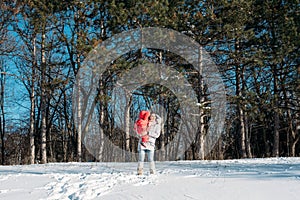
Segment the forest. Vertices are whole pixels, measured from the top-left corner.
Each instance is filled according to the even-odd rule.
[[[137,145],[138,139],[133,132],[133,123],[141,110],[150,110],[162,116],[164,120],[160,137],[156,141],[155,160],[213,160],[272,157],[300,157],[300,0],[294,0],[157,0],[114,0],[110,1],[102,0],[1,0],[0,5],[0,140],[0,163],[4,165],[29,164],[55,162],[137,162]],[[208,133],[211,129],[213,98],[211,89],[201,71],[194,69],[190,61],[166,49],[152,48],[130,50],[111,62],[94,85],[96,92],[93,121],[97,124],[95,134],[89,135],[84,134],[81,126],[89,120],[83,119],[83,111],[89,104],[81,107],[74,96],[77,76],[94,50],[116,35],[132,30],[148,30],[149,26],[174,31],[198,43],[211,58],[223,81],[226,95],[226,111],[222,132],[208,152],[205,148]],[[116,88],[120,79],[139,65],[157,67],[149,72],[145,79],[152,77],[151,71],[171,67],[184,78],[195,94],[197,107],[193,112],[200,114],[197,130],[187,128],[181,136],[180,125],[186,123],[182,116],[186,115],[181,107],[182,94],[176,94],[166,85],[152,83],[142,84],[129,94]],[[190,140],[184,134],[193,136]],[[166,37],[172,39],[172,34]]]

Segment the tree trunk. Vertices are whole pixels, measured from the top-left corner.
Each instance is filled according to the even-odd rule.
[[[203,52],[202,47],[200,47],[199,52],[199,58],[198,62],[199,66],[199,89],[199,102],[201,106],[200,105],[199,115],[200,113],[199,132],[200,135],[199,140],[199,147],[200,145],[199,152],[199,156],[201,160],[204,160],[205,158],[205,120],[204,104],[205,100],[204,91],[203,69]],[[206,153],[210,153],[208,152],[206,152]]]
[[[82,116],[83,112],[82,111],[82,105],[80,101],[80,99],[82,98],[78,97],[78,123],[77,142],[77,161],[80,162],[82,161],[82,145],[81,147],[82,141]],[[75,15],[75,28],[77,37],[77,41],[78,43],[81,38],[81,35],[79,29],[79,24],[80,12],[79,7]],[[77,72],[79,71],[80,67],[80,56],[79,49],[77,49],[76,58]],[[78,85],[79,90],[80,90],[81,86],[79,82],[80,82],[79,80]],[[79,94],[82,94],[80,91]],[[75,75],[77,74],[75,71]]]
[[[273,147],[273,151],[272,153],[273,157],[279,157],[279,139],[280,141],[279,134],[279,116],[278,99],[278,88],[277,90],[278,83],[276,74],[276,70],[274,66],[274,73],[273,71],[274,79],[274,136]]]
[[[246,147],[248,158],[252,158],[253,157],[252,154],[251,147],[251,143],[250,139],[251,141],[250,135],[251,131],[250,127],[248,123],[249,123],[246,116],[243,117],[245,117],[244,120],[247,128],[246,129],[246,135],[245,133],[246,137]]]
[[[77,112],[77,141],[76,139],[77,155],[76,153],[77,161],[80,162],[81,162],[81,158],[82,154],[81,147],[82,125],[82,106],[81,97],[80,99],[79,95],[82,95],[81,91],[80,93],[81,88],[80,81],[78,81],[78,91],[79,89],[77,100],[78,102],[77,107],[78,105]]]
[[[161,124],[161,136],[160,134],[161,140],[161,159],[159,160],[164,161],[167,159],[166,149],[165,142],[165,135],[164,126],[165,125]],[[164,117],[166,116],[163,116],[163,112],[164,113],[161,106],[160,108],[159,106],[159,113],[161,118],[162,124],[164,121]]]
[[[99,132],[100,136],[99,134],[100,140],[98,154],[98,161],[103,161],[104,157],[103,158],[104,144],[104,134],[103,130],[104,118],[104,107],[103,103],[100,103],[99,112],[99,128],[100,126]],[[100,82],[99,89],[100,90],[99,95],[101,98],[104,94],[103,90],[103,81],[101,78]]]
[[[290,131],[291,129],[291,133],[292,139],[293,139],[291,143],[292,143],[290,148],[291,152],[291,156],[294,157],[296,156],[296,144],[299,142],[300,138],[300,125],[297,119],[296,120],[295,125],[295,129],[294,129],[292,120],[293,120],[292,116],[291,115],[290,110],[288,110],[288,118],[290,119],[289,126]]]
[[[296,156],[296,152],[295,151],[296,145],[299,140],[300,135],[297,135],[298,123],[297,116],[295,117],[291,114],[291,110],[289,106],[289,101],[287,91],[285,88],[283,91],[284,96],[285,104],[287,116],[286,120],[288,121],[288,127],[286,132],[286,136],[287,142],[286,141],[287,149],[287,156],[291,156],[294,157]],[[292,140],[292,141],[289,140],[293,139]],[[300,127],[299,128],[300,130]]]
[[[277,109],[278,111],[277,107],[275,110],[274,117],[274,136],[273,151],[273,157],[279,157],[279,115]]]
[[[52,133],[51,135],[52,130],[52,126],[53,125],[49,124],[49,120],[47,120],[47,142],[48,140],[47,144],[48,142],[47,148],[48,146],[48,160],[52,161],[50,162],[55,162],[54,157],[55,153],[53,151],[53,146],[55,143],[54,141],[53,143],[52,137]]]
[[[1,62],[0,70],[1,74],[0,85],[1,88],[0,101],[1,114],[0,119],[0,126],[1,144],[1,154],[2,156],[1,161],[2,159],[1,164],[4,165],[5,163],[5,141],[4,143],[5,135],[5,116],[4,105],[4,101],[5,83],[5,72],[3,71],[4,65],[3,67]]]
[[[129,93],[127,93],[126,96],[126,103],[124,119],[125,124],[124,122],[125,138],[125,160],[126,162],[130,161],[131,157],[130,159],[130,108],[132,99]]]
[[[162,125],[161,130],[160,140],[161,142],[161,155],[158,155],[158,159],[162,161],[166,160],[167,158],[165,142],[165,132],[163,126],[163,124],[160,125]],[[160,115],[162,123],[164,122],[164,115],[163,117],[164,111],[162,107],[159,107],[158,114]],[[158,63],[161,64],[163,63],[163,52],[161,51],[159,51],[158,56]],[[159,95],[158,98],[159,103],[163,103],[165,102],[161,101],[161,95]],[[159,67],[160,78],[161,76],[162,78],[162,73]]]
[[[243,97],[243,92],[245,83],[244,78],[244,74],[243,76],[244,70],[242,65],[240,65],[240,61],[236,61],[235,76],[236,74],[236,87],[237,107],[237,113],[239,121],[239,125],[238,129],[240,137],[240,154],[242,158],[246,158],[247,157],[246,144],[246,134],[244,106]],[[239,39],[236,39],[235,44],[235,46],[237,57],[239,57],[238,55],[240,48],[240,44]]]
[[[46,114],[47,109],[46,100],[46,79],[45,81],[46,76],[45,75],[46,71],[46,67],[45,48],[45,42],[46,37],[44,32],[42,35],[41,50],[41,93],[41,97],[40,101],[41,105],[41,147],[41,163],[43,164],[47,163],[47,159],[46,140],[46,132],[47,128],[46,119]]]
[[[243,104],[241,99],[242,97],[242,93],[240,85],[241,77],[241,75],[240,66],[236,66],[236,87],[237,105],[237,111],[239,122],[239,127],[240,143],[240,151],[242,159],[247,157],[246,150],[246,137],[245,126],[244,115]]]
[[[295,148],[296,150],[296,145],[298,142],[300,138],[300,136],[299,136],[292,142],[291,149],[291,156],[294,157],[296,156],[296,151]]]
[[[35,162],[35,138],[34,134],[35,130],[35,77],[36,75],[35,70],[37,66],[36,59],[37,58],[36,53],[36,37],[34,37],[33,42],[33,60],[34,58],[32,69],[32,81],[31,85],[30,102],[31,106],[30,113],[30,129],[29,133],[30,143],[30,164],[34,164]]]

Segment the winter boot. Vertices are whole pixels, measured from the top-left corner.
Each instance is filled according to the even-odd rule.
[[[138,175],[142,175],[143,173],[143,163],[141,162],[138,163],[137,173]]]
[[[144,174],[143,173],[143,169],[142,168],[138,168],[137,170],[137,174],[140,175]]]
[[[150,162],[150,174],[155,174],[156,172],[155,168],[155,164],[154,161],[152,162]]]

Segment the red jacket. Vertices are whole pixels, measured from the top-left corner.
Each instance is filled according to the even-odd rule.
[[[135,131],[139,134],[141,134],[146,131],[147,131],[148,124],[150,113],[149,111],[141,111],[139,115],[139,119],[136,122],[134,126]],[[141,139],[144,141],[142,142],[146,142],[146,137]]]

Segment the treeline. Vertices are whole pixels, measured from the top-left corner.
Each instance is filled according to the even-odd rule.
[[[282,156],[300,156],[300,150],[300,27],[300,0],[279,1],[243,0],[225,1],[154,0],[136,1],[72,0],[64,1],[30,0],[14,1],[6,0],[1,2],[0,17],[0,104],[1,164],[20,164],[79,161],[136,161],[136,154],[127,152],[136,152],[137,140],[132,134],[132,128],[118,128],[118,120],[135,120],[140,109],[151,109],[155,105],[159,105],[158,111],[164,111],[164,125],[162,133],[157,142],[156,160],[177,159],[222,159]],[[202,81],[201,73],[193,70],[189,62],[166,50],[150,49],[146,52],[138,49],[127,53],[110,64],[98,84],[97,112],[99,116],[99,125],[103,130],[93,145],[93,152],[83,144],[84,136],[77,130],[72,109],[72,97],[75,78],[89,52],[104,41],[117,33],[137,28],[142,29],[146,27],[160,27],[175,30],[197,41],[211,56],[218,67],[226,87],[227,101],[227,113],[223,133],[211,152],[203,152],[204,139],[209,126],[210,114],[207,108],[210,106],[209,88]],[[183,157],[178,154],[178,145],[173,140],[180,125],[180,103],[171,90],[161,85],[147,84],[137,89],[130,97],[122,99],[127,109],[125,114],[118,116],[114,114],[121,104],[116,102],[112,93],[118,79],[127,71],[144,61],[172,66],[187,79],[194,89],[200,105],[205,102],[207,106],[198,108],[202,114],[200,131],[196,133],[194,141],[186,144]],[[22,84],[26,90],[23,105],[27,109],[19,109],[23,117],[18,122],[7,119],[7,113],[11,111],[7,101],[11,85],[7,84],[7,78],[12,78]],[[112,144],[123,149],[125,153],[120,154],[112,152]],[[108,139],[113,144],[105,142],[104,138]]]

